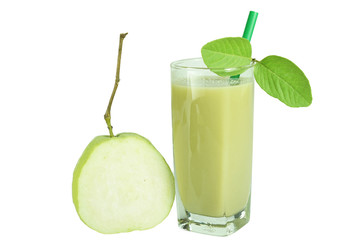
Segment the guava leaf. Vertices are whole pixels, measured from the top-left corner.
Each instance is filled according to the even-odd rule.
[[[300,68],[295,65],[294,63],[287,59],[279,56],[271,55],[256,63],[254,73],[255,79],[262,89],[270,95],[278,99],[289,107],[308,107],[312,102],[312,96],[310,84],[307,78]]]
[[[249,65],[251,61],[251,55],[252,51],[250,42],[247,39],[239,37],[229,37],[227,38],[223,38],[212,41],[204,45],[201,50],[202,57],[204,62],[208,68],[212,71],[221,76],[231,76],[239,74],[245,71],[241,66]]]

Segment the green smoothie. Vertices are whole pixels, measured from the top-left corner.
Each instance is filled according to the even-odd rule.
[[[244,209],[249,200],[251,189],[252,150],[253,126],[253,105],[254,83],[252,78],[244,79],[236,85],[231,85],[222,81],[201,81],[195,84],[188,81],[172,81],[172,105],[174,160],[178,191],[183,205],[188,212],[211,217],[231,216],[238,213]]]

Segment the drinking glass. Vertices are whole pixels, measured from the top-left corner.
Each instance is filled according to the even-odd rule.
[[[171,86],[173,149],[176,186],[176,201],[179,227],[191,231],[212,235],[223,236],[230,235],[242,227],[249,221],[250,213],[252,159],[253,129],[254,87],[253,65],[240,66],[236,68],[222,69],[208,69],[200,57],[176,61],[171,64]],[[241,75],[228,77],[221,77],[215,73],[233,72],[241,70]]]

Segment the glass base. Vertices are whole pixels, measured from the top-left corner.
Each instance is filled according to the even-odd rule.
[[[205,234],[217,236],[225,236],[230,235],[235,232],[241,228],[249,222],[249,215],[250,217],[249,211],[245,211],[250,208],[246,208],[235,215],[228,217],[212,217],[204,216],[196,214],[192,214],[185,210],[186,214],[185,218],[178,219],[178,224],[180,228],[190,231]]]

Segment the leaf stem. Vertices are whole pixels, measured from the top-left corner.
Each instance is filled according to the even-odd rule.
[[[261,61],[259,61],[254,58],[252,58],[252,62],[255,63],[259,63]]]
[[[117,66],[115,82],[113,90],[104,116],[110,135],[110,137],[114,137],[113,131],[112,130],[111,119],[111,115],[110,113],[112,104],[118,85],[120,81],[120,76],[119,78],[120,73],[120,69],[121,57],[123,41],[126,36],[129,33],[121,33],[120,36],[119,45],[117,62]]]

